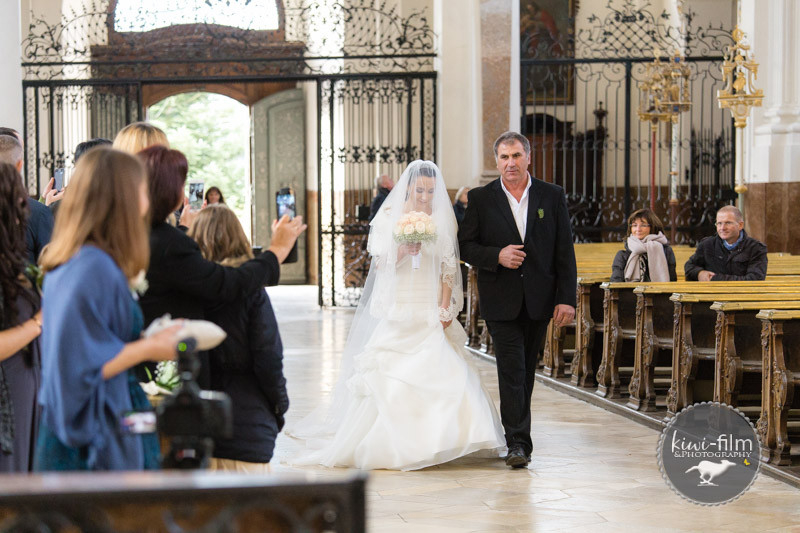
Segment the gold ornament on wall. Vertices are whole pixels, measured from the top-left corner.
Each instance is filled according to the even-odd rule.
[[[747,124],[747,120],[751,107],[761,107],[763,100],[763,90],[755,87],[754,83],[757,78],[758,64],[751,56],[750,45],[745,43],[745,33],[737,26],[732,33],[734,44],[726,47],[722,69],[725,87],[717,92],[719,107],[729,109],[733,115],[735,127],[744,128]]]

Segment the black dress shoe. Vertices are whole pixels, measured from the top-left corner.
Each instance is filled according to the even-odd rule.
[[[507,466],[514,468],[523,468],[527,466],[530,461],[530,457],[525,454],[521,447],[511,447],[509,450],[505,460]]]

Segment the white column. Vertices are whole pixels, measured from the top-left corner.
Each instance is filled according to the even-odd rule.
[[[5,0],[4,16],[0,20],[0,48],[3,52],[0,56],[0,98],[0,126],[10,127],[22,132],[23,127],[22,82],[22,70],[20,65],[21,51],[21,39],[20,0]]]
[[[800,39],[796,31],[800,26],[800,3],[795,0],[743,0],[742,17],[745,21],[752,16],[753,46],[755,58],[760,64],[757,86],[763,89],[765,94],[763,110],[756,110],[752,115],[752,140],[744,139],[752,148],[752,156],[749,161],[749,182],[789,182],[800,181]]]
[[[452,0],[434,0],[434,30],[437,35],[438,57],[436,61],[437,79],[437,157],[448,188],[455,189],[465,185],[477,186],[482,170],[482,160],[483,148],[481,140],[482,122],[481,54],[480,31],[480,0],[459,0],[458,9],[453,9]]]

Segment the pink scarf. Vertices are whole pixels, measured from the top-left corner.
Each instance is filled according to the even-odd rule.
[[[650,280],[654,282],[670,282],[670,277],[666,258],[663,246],[669,243],[661,231],[657,235],[649,234],[642,241],[632,235],[628,237],[627,242],[628,249],[632,251],[625,268],[625,281],[641,281],[642,274],[639,260],[640,256],[646,255]]]

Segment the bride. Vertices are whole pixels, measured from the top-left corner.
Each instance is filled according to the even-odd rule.
[[[457,225],[440,170],[430,161],[414,161],[409,165],[371,223],[368,250],[372,258],[370,271],[353,321],[340,366],[340,374],[329,408],[320,407],[287,432],[292,436],[306,440],[307,450],[288,461],[292,464],[316,464],[373,469],[412,470],[446,462],[482,449],[500,450],[506,444],[497,412],[475,371],[468,364],[464,346],[466,334],[456,319],[463,303],[457,240]]]

